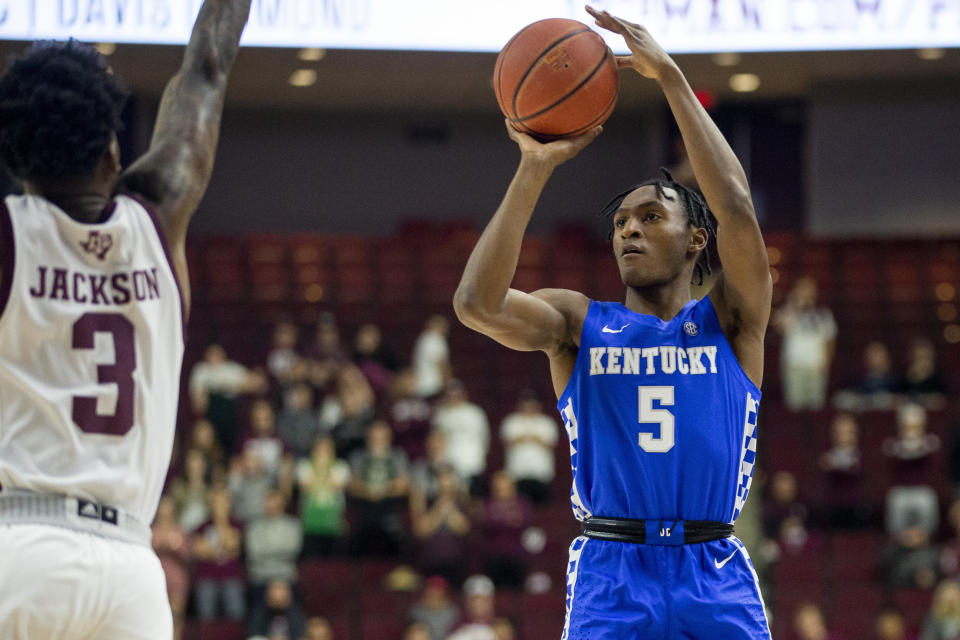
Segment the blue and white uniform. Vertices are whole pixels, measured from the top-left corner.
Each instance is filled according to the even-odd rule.
[[[709,521],[734,524],[750,489],[756,450],[756,421],[761,393],[744,373],[726,339],[710,299],[692,300],[669,322],[630,310],[618,303],[591,301],[584,321],[575,369],[557,404],[570,438],[573,481],[571,501],[578,520],[600,517],[647,521],[647,544],[578,537],[570,547],[564,640],[592,640],[637,638],[750,639],[770,637],[755,571],[742,543],[734,536],[697,544],[682,544],[683,521]]]

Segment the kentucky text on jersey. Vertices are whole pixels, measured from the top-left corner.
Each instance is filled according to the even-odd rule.
[[[647,347],[590,347],[590,375],[618,374],[623,375],[654,375],[658,373],[669,374],[679,373],[684,375],[717,374],[717,347],[713,345],[703,346],[681,347],[670,345]]]
[[[97,305],[125,305],[133,299],[138,301],[151,300],[161,298],[157,268],[118,272],[111,275],[103,275],[43,266],[38,266],[34,285],[28,291],[33,298],[45,298]]]

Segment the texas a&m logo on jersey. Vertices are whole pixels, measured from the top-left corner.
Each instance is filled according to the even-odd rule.
[[[107,253],[113,245],[112,235],[107,233],[100,233],[99,231],[91,230],[86,241],[78,244],[88,253],[95,254],[101,261],[104,260]]]

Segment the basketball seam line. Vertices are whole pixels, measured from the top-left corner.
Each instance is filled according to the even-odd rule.
[[[511,120],[515,122],[521,122],[524,121],[517,116],[517,96],[525,81],[539,61],[545,56],[554,48],[562,42],[582,33],[589,32],[593,32],[588,28],[583,28],[568,34],[556,40],[547,47],[541,53],[529,66],[514,89],[512,101],[511,105],[514,116]]]
[[[603,57],[587,77],[565,95],[560,98],[550,105],[531,115],[516,119],[515,122],[521,123],[541,115],[546,112],[555,107],[573,95],[588,82],[593,78],[606,62],[609,55],[609,49],[607,49]],[[559,135],[557,134],[548,134],[551,135]],[[568,135],[566,134],[558,134],[561,135]]]
[[[573,135],[578,135],[592,128],[594,124],[608,116],[615,105],[619,95],[619,86],[608,104],[601,113],[596,118],[586,125],[574,130],[557,134],[548,134],[553,136],[561,137]]]

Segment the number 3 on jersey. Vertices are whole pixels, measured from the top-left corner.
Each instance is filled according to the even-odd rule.
[[[96,367],[97,383],[102,385],[112,383],[116,385],[117,400],[113,415],[102,415],[97,413],[98,398],[94,396],[73,396],[72,419],[82,431],[93,434],[124,435],[133,427],[135,388],[133,376],[136,366],[136,356],[133,324],[124,316],[114,313],[96,313],[90,312],[85,314],[73,325],[72,348],[76,350],[90,350],[95,348],[95,333],[105,333],[112,337],[114,349],[114,362],[110,364],[101,364]]]
[[[674,405],[674,386],[639,386],[638,390],[639,396],[639,422],[643,424],[659,423],[659,437],[655,437],[652,432],[639,432],[639,445],[644,451],[652,453],[664,453],[672,449],[675,443],[675,417],[671,412],[661,407]],[[659,407],[654,408],[654,401],[659,401]]]

